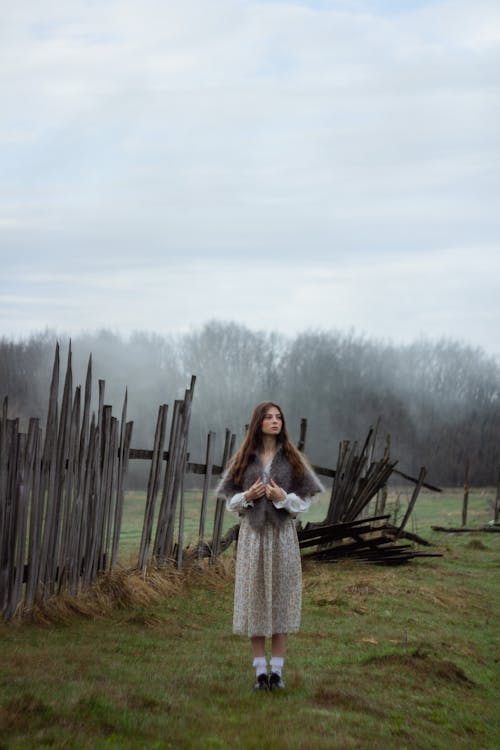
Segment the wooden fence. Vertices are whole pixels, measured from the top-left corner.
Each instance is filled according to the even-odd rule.
[[[221,474],[234,449],[235,435],[226,429],[222,458],[214,464],[214,433],[207,435],[205,462],[201,464],[190,462],[187,451],[190,418],[195,381],[194,376],[182,399],[174,401],[167,446],[168,404],[159,405],[153,450],[131,449],[133,423],[127,420],[127,393],[125,393],[120,419],[113,415],[111,406],[105,404],[105,382],[99,379],[96,411],[91,413],[92,393],[92,356],[89,360],[84,390],[73,387],[72,354],[70,346],[61,400],[59,404],[60,352],[56,346],[45,431],[36,418],[30,419],[27,432],[20,432],[18,418],[8,418],[8,399],[4,399],[0,427],[0,607],[6,620],[65,589],[74,594],[89,587],[99,574],[116,566],[119,548],[128,462],[137,459],[150,461],[144,517],[137,566],[143,572],[151,561],[158,565],[174,562],[180,568],[186,553],[184,535],[185,522],[184,483],[187,473],[203,475],[196,555],[216,557],[236,538],[237,528],[222,538],[225,503],[220,497],[216,499],[211,539],[206,541],[208,500],[212,478]],[[387,452],[381,460],[373,461],[375,434],[371,429],[362,448],[346,441],[341,444],[336,470],[314,466],[317,473],[332,480],[330,503],[324,523],[329,526],[356,520],[396,469]],[[303,450],[306,434],[306,421],[302,420],[298,446]]]

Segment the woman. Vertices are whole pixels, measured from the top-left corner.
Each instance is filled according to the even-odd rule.
[[[294,519],[295,515],[308,509],[313,495],[323,490],[321,483],[300,453],[289,440],[281,407],[271,402],[263,402],[254,409],[244,441],[232,460],[217,489],[218,495],[226,498],[227,509],[242,515],[238,539],[234,603],[233,633],[250,636],[256,674],[255,690],[285,688],[282,677],[287,633],[297,632],[300,625],[302,582],[300,553]],[[268,679],[265,637],[272,638],[271,675]]]

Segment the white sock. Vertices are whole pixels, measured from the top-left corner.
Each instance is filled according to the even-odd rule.
[[[253,660],[253,665],[256,670],[256,675],[257,679],[261,674],[267,674],[267,665],[266,656],[256,657]]]
[[[281,677],[282,673],[282,669],[284,664],[284,657],[277,657],[273,656],[270,661],[271,669],[271,671],[277,674]]]

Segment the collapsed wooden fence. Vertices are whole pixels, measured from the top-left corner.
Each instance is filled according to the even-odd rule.
[[[182,399],[174,401],[167,447],[168,404],[159,407],[152,451],[131,448],[133,423],[127,420],[127,391],[119,418],[112,414],[112,407],[105,404],[105,382],[99,379],[96,411],[91,413],[92,393],[92,359],[90,355],[84,390],[73,386],[72,353],[69,349],[61,403],[59,403],[60,353],[56,346],[45,431],[37,418],[30,419],[27,432],[21,432],[19,418],[8,418],[8,401],[5,397],[0,422],[0,607],[4,619],[10,619],[19,611],[28,609],[65,589],[75,594],[88,588],[101,573],[117,565],[128,464],[133,459],[150,461],[143,525],[136,566],[143,572],[151,562],[157,565],[172,563],[181,568],[184,555],[215,558],[237,538],[237,525],[222,538],[225,500],[216,498],[211,540],[207,541],[207,511],[212,478],[222,473],[234,449],[235,435],[226,429],[221,461],[214,463],[215,434],[208,433],[205,460],[201,465],[189,461],[187,449],[195,376]],[[360,527],[358,522],[373,497],[381,494],[395,466],[387,451],[381,460],[373,460],[375,433],[371,429],[362,448],[345,440],[340,446],[336,470],[314,466],[317,473],[332,480],[332,491],[325,521],[298,531],[302,548],[315,544],[325,559],[343,540],[343,554],[347,553],[346,539],[373,548],[381,528],[379,516],[375,527],[367,517]],[[186,548],[184,536],[185,521],[184,482],[187,474],[203,474],[198,539],[195,548]],[[423,481],[421,474],[405,518],[396,535],[386,522],[383,541],[378,546],[378,558],[387,561],[399,553],[382,554],[389,549],[386,534],[391,533],[393,539],[400,535]],[[298,446],[304,448],[307,422],[302,420]]]

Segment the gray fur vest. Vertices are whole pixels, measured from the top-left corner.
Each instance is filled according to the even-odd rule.
[[[269,475],[286,493],[294,493],[303,499],[322,491],[324,488],[312,469],[305,464],[305,473],[301,480],[294,479],[291,465],[279,446],[270,466]],[[257,455],[253,453],[244,472],[241,484],[236,484],[231,474],[231,467],[226,471],[216,489],[217,495],[229,499],[237,493],[247,491],[263,473],[263,467]],[[253,528],[261,528],[267,521],[276,526],[290,518],[289,511],[282,509],[277,509],[274,504],[263,495],[262,498],[255,500],[253,505],[243,511],[248,517]]]

